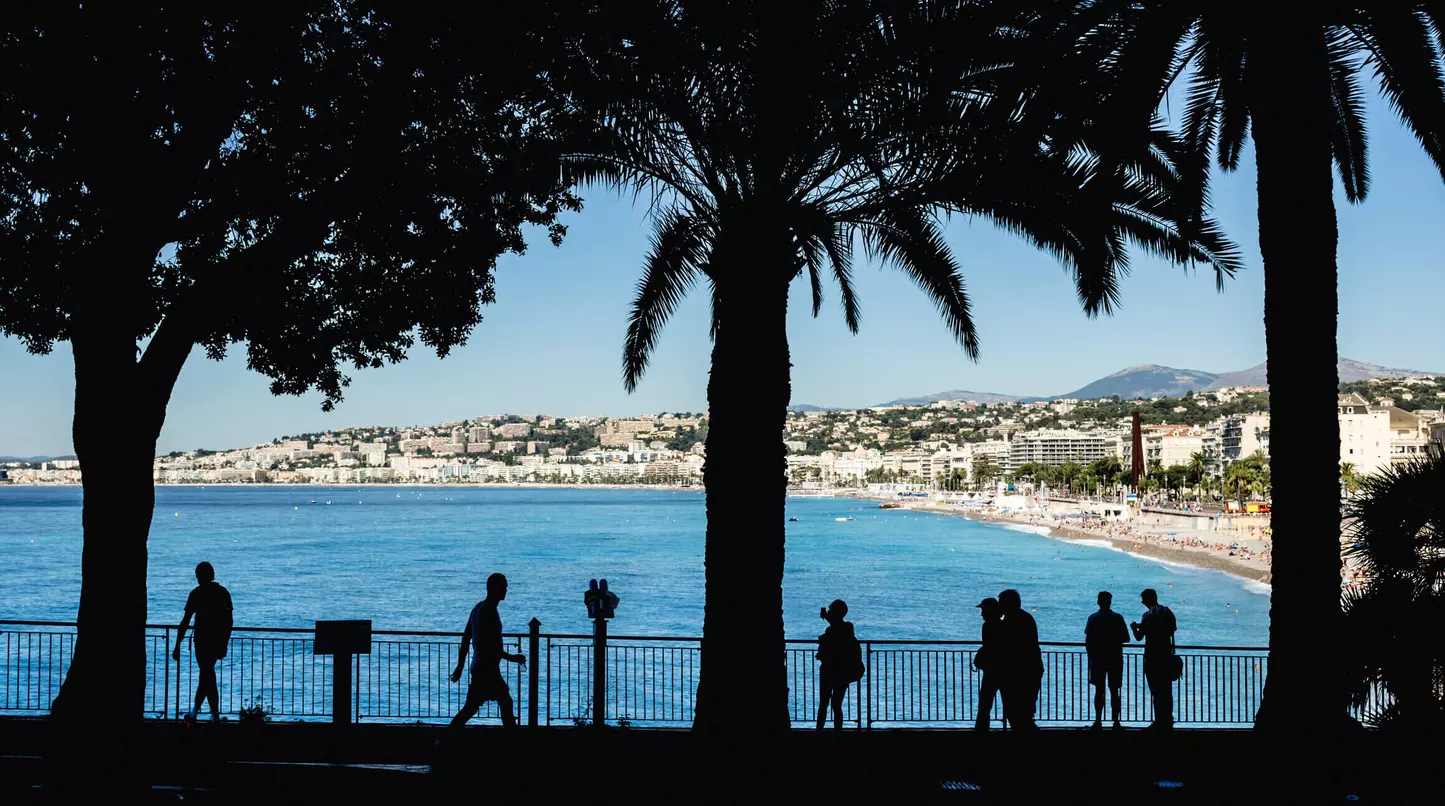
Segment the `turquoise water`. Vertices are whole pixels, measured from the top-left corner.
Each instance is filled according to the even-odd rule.
[[[178,622],[196,561],[209,560],[234,598],[237,625],[309,627],[315,619],[371,618],[377,629],[460,630],[471,606],[483,596],[485,576],[496,570],[508,574],[512,590],[501,610],[507,631],[521,631],[534,615],[547,633],[588,631],[581,598],[589,577],[606,577],[621,598],[613,634],[698,635],[702,623],[704,511],[702,493],[631,490],[491,489],[377,486],[369,487],[159,487],[149,547],[149,621]],[[783,589],[787,636],[813,638],[822,630],[817,609],[837,597],[847,599],[860,637],[879,639],[977,639],[977,600],[1014,586],[1034,613],[1043,640],[1078,641],[1098,590],[1112,590],[1117,610],[1135,619],[1140,589],[1154,586],[1179,617],[1178,644],[1263,646],[1267,640],[1268,587],[1221,573],[1178,566],[956,517],[877,509],[875,502],[839,499],[788,499],[788,553]],[[81,546],[81,489],[0,487],[0,619],[72,620],[78,599]]]

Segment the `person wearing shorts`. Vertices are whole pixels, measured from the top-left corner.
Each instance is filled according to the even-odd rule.
[[[1114,730],[1121,729],[1121,692],[1123,665],[1122,646],[1129,642],[1129,633],[1123,617],[1111,609],[1112,597],[1111,592],[1103,591],[1097,597],[1098,611],[1088,617],[1085,630],[1088,663],[1089,681],[1095,688],[1094,704],[1095,720],[1091,728],[1095,730],[1101,729],[1106,685],[1110,695],[1111,712]]]
[[[198,584],[188,596],[183,617],[178,628],[177,644],[172,653],[173,660],[179,661],[181,646],[189,624],[194,616],[193,655],[197,668],[198,683],[194,703],[184,719],[192,724],[205,700],[210,702],[213,721],[219,720],[219,694],[215,667],[217,662],[225,656],[233,624],[232,601],[227,589],[214,581],[215,573],[211,563],[203,561],[196,566],[195,573]]]
[[[458,662],[451,676],[452,682],[460,682],[467,657],[469,645],[475,645],[470,670],[470,679],[465,702],[450,724],[454,728],[461,728],[487,701],[497,701],[502,721],[505,727],[517,727],[517,719],[509,689],[499,669],[498,662],[504,660],[525,665],[525,655],[505,653],[502,642],[502,627],[496,605],[504,600],[507,592],[507,581],[504,575],[495,572],[487,579],[487,598],[477,604],[472,610],[461,640]]]

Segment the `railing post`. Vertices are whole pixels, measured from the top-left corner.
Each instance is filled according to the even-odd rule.
[[[867,720],[867,729],[871,730],[872,717],[871,710],[872,703],[871,692],[871,680],[874,667],[872,660],[872,651],[871,642],[865,644],[867,661],[865,671],[866,690],[865,695],[865,712]]]
[[[163,630],[164,640],[163,660],[164,678],[162,687],[163,699],[163,720],[170,720],[169,704],[170,694],[170,686],[169,682],[170,672],[170,641],[169,637],[170,629],[168,627]]]
[[[181,661],[180,657],[176,657],[175,662],[176,666],[175,685],[174,693],[177,706],[177,719],[185,712],[182,710],[181,691]],[[178,633],[176,649],[181,649],[181,638]],[[167,660],[168,665],[171,661]]]
[[[606,668],[607,622],[606,618],[595,618],[594,623],[594,636],[593,651],[594,655],[593,674],[593,726],[600,727],[605,724],[606,714]]]
[[[539,637],[540,621],[534,617],[529,621],[529,652],[530,662],[528,670],[528,727],[536,727],[538,723],[539,656]]]

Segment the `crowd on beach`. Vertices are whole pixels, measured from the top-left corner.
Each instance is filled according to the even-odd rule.
[[[1169,531],[1164,527],[1147,527],[1087,514],[1062,514],[1009,510],[986,506],[971,509],[985,520],[1010,522],[1046,527],[1052,532],[1062,530],[1065,536],[1095,537],[1147,546],[1152,545],[1213,554],[1226,562],[1232,562],[1266,574],[1270,568],[1271,554],[1269,528],[1250,527],[1259,530],[1256,535],[1242,540],[1223,535],[1218,539],[1208,539],[1199,535]]]

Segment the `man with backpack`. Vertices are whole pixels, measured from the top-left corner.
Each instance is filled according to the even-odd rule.
[[[842,730],[843,704],[849,685],[861,679],[864,673],[861,646],[854,633],[854,624],[844,620],[849,609],[842,599],[833,601],[829,607],[820,609],[820,615],[829,625],[819,639],[819,647],[816,656],[821,665],[819,676],[820,684],[817,729],[823,731],[830,704],[832,709],[835,730]]]
[[[1145,589],[1141,594],[1141,602],[1147,608],[1140,621],[1131,624],[1135,639],[1145,641],[1144,658],[1144,674],[1150,690],[1154,708],[1154,720],[1150,728],[1164,730],[1173,729],[1173,683],[1178,677],[1178,665],[1174,653],[1174,637],[1177,627],[1175,616],[1168,607],[1159,604],[1155,589]]]
[[[195,573],[198,584],[187,597],[183,618],[178,627],[177,642],[171,656],[179,662],[181,646],[189,624],[194,616],[193,654],[198,670],[198,683],[193,706],[184,718],[187,724],[194,723],[200,708],[206,700],[210,700],[212,721],[219,721],[219,695],[215,667],[216,663],[225,656],[233,624],[232,601],[227,589],[214,581],[215,574],[212,564],[202,561],[196,566]]]

